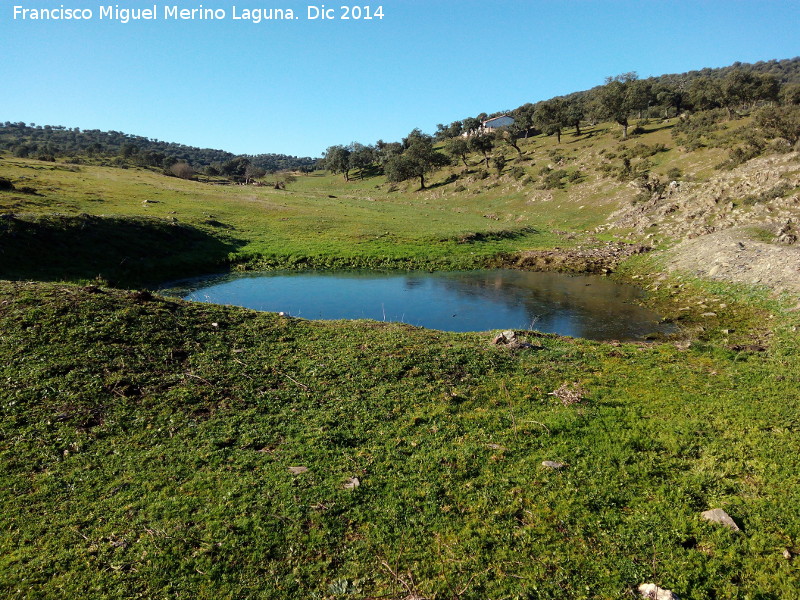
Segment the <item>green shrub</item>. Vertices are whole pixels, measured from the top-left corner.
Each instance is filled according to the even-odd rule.
[[[519,180],[523,178],[526,174],[525,169],[519,166],[515,166],[511,168],[509,173],[514,179]]]

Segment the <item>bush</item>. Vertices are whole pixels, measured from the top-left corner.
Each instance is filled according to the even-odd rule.
[[[567,181],[570,183],[579,183],[585,179],[584,173],[578,169],[567,176]]]
[[[514,179],[519,180],[525,177],[525,169],[519,166],[513,166],[509,173]]]
[[[723,120],[725,116],[725,112],[719,108],[715,110],[702,111],[680,119],[672,129],[672,137],[682,146],[691,151],[703,147],[708,143],[708,139],[710,135],[719,129],[718,123]]]
[[[785,196],[785,195],[794,188],[789,184],[784,182],[770,189],[757,194],[753,194],[746,196],[741,199],[742,204],[750,206],[760,203],[768,202],[768,201]]]
[[[177,177],[184,179],[192,179],[195,173],[193,168],[188,163],[184,162],[177,162],[170,166],[169,170],[171,174]]]
[[[542,177],[541,188],[550,190],[555,189],[563,189],[565,186],[563,179],[568,174],[563,170],[552,170]]]

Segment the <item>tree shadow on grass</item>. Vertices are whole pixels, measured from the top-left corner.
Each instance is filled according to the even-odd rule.
[[[231,238],[229,232],[213,235],[195,227],[168,220],[143,217],[105,217],[86,215],[69,216],[61,215],[27,216],[6,214],[0,216],[0,279],[30,279],[47,281],[105,279],[109,284],[121,287],[139,287],[171,279],[195,275],[227,266],[228,255],[244,245],[244,241]]]

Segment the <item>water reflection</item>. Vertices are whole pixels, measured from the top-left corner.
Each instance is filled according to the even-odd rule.
[[[237,305],[260,310],[282,312],[307,319],[369,319],[404,322],[409,324],[451,331],[481,331],[493,329],[530,329],[592,339],[634,340],[655,332],[668,333],[673,328],[660,322],[659,316],[634,304],[643,294],[638,288],[618,284],[598,276],[572,276],[561,274],[500,270],[450,273],[383,274],[358,272],[336,273],[323,272],[289,273],[235,274],[195,281],[187,285],[163,290],[192,300]]]

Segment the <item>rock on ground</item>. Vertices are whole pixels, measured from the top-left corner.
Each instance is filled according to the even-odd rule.
[[[701,515],[705,520],[718,523],[736,531],[740,531],[739,527],[733,519],[722,509],[717,508],[703,512]]]
[[[644,598],[655,600],[679,600],[677,595],[676,595],[671,591],[660,587],[653,583],[643,583],[638,588],[640,595]]]

